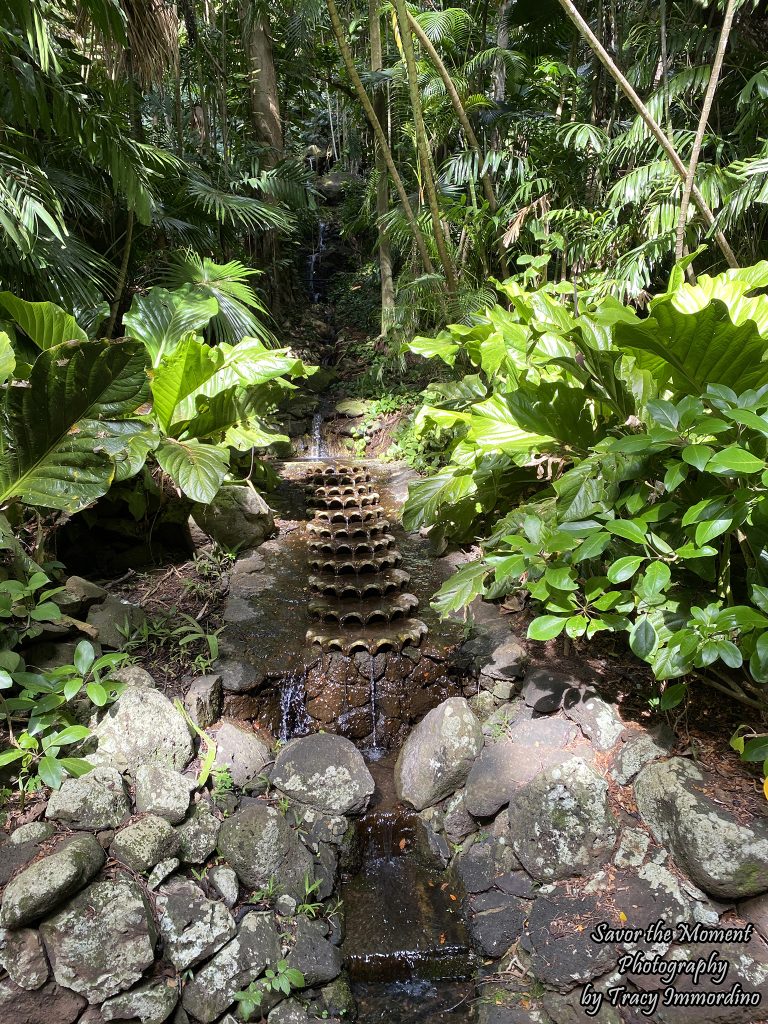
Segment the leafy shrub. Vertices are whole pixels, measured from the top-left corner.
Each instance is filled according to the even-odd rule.
[[[458,571],[437,593],[434,606],[447,615],[481,594],[491,598],[526,590],[542,610],[529,626],[529,638],[545,641],[562,634],[589,638],[601,631],[625,632],[632,649],[665,685],[659,703],[665,709],[683,700],[693,678],[701,677],[751,709],[764,711],[768,666],[768,364],[768,296],[753,293],[768,286],[768,262],[687,285],[677,267],[667,292],[652,299],[646,320],[611,298],[594,303],[585,298],[574,313],[551,286],[529,294],[510,282],[502,286],[511,308],[492,307],[475,327],[453,326],[433,339],[414,338],[412,350],[453,363],[466,357],[477,372],[429,390],[417,418],[423,430],[460,426],[446,468],[412,486],[404,520],[410,529],[425,525],[461,542],[483,535],[482,558]],[[744,756],[766,755],[766,741],[740,732]]]

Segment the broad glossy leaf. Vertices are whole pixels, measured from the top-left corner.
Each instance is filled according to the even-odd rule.
[[[438,357],[452,367],[460,349],[460,345],[454,338],[450,330],[444,330],[433,338],[418,336],[412,339],[405,347],[413,353],[427,358]]]
[[[17,497],[27,504],[73,512],[86,507],[107,491],[114,474],[113,455],[128,445],[132,431],[141,427],[123,423],[147,398],[146,356],[140,345],[88,342],[81,345],[63,346],[45,351],[35,361],[27,387],[7,387],[0,410],[3,431],[0,440],[0,503]]]
[[[193,440],[182,442],[167,438],[157,449],[156,456],[161,467],[185,494],[194,501],[202,503],[210,503],[218,492],[228,469],[228,453],[214,445],[202,443]]]
[[[220,309],[215,298],[204,296],[188,284],[172,292],[160,287],[154,287],[145,294],[135,294],[129,312],[124,315],[123,320],[128,337],[136,339],[144,344],[154,366],[158,366],[163,356],[171,353],[182,340],[203,330]]]
[[[702,472],[714,453],[714,449],[704,444],[687,445],[682,452],[682,458],[684,462]]]
[[[66,342],[84,342],[88,340],[86,332],[80,328],[73,316],[51,302],[31,302],[18,298],[8,291],[0,292],[0,304],[10,315],[14,321],[39,349],[45,350]]]
[[[485,580],[489,572],[489,566],[483,562],[473,562],[461,567],[440,587],[431,603],[433,608],[443,617],[461,609],[470,603],[483,592]]]
[[[469,421],[468,438],[474,441],[482,451],[501,451],[512,454],[540,450],[550,446],[554,438],[530,432],[520,427],[511,410],[508,400],[500,394],[494,394],[487,400],[474,406]]]
[[[38,775],[46,785],[55,790],[59,788],[63,779],[63,769],[61,763],[54,757],[45,754],[40,760],[37,767]]]
[[[650,657],[657,643],[658,639],[656,632],[652,624],[646,616],[641,616],[634,624],[630,633],[629,639],[630,647],[634,654],[644,660]]]
[[[0,330],[0,384],[4,384],[12,374],[16,365],[16,357],[9,337],[6,332]]]
[[[732,519],[723,518],[714,520],[701,522],[697,524],[695,532],[695,542],[698,548],[701,548],[710,541],[721,535],[730,529],[733,523]]]
[[[173,420],[181,418],[176,414],[177,407],[182,400],[196,391],[215,374],[224,361],[224,355],[220,350],[204,344],[192,337],[182,340],[171,353],[164,357],[153,373],[151,385],[153,400],[153,411],[163,431],[167,433]]]
[[[618,559],[607,569],[607,576],[612,583],[618,583],[623,582],[632,577],[637,571],[645,558],[638,556],[627,556]]]
[[[530,624],[527,633],[528,639],[540,641],[547,641],[555,638],[562,632],[566,625],[567,619],[563,617],[552,615],[542,615],[533,620]]]
[[[403,511],[403,525],[407,531],[412,532],[433,522],[442,506],[455,503],[476,491],[476,486],[472,473],[464,471],[456,472],[448,467],[425,479],[410,485],[408,498]]]
[[[609,520],[604,524],[605,529],[612,534],[620,537],[638,545],[644,545],[646,542],[646,535],[647,527],[642,521],[636,520],[615,519]]]
[[[706,465],[706,472],[734,475],[750,475],[765,470],[765,461],[759,458],[740,446],[733,445],[716,452]]]
[[[677,683],[666,687],[661,697],[659,706],[661,710],[668,710],[678,706],[684,699],[687,693],[687,683]]]

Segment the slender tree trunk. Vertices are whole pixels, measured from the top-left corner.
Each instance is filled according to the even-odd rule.
[[[380,142],[375,140],[375,162],[377,177],[376,199],[378,238],[378,248],[381,288],[381,336],[386,338],[392,318],[395,301],[391,245],[381,223],[389,210],[389,188],[386,161]],[[371,55],[371,72],[381,71],[383,67],[383,59],[380,21],[378,0],[369,0],[369,24]],[[387,114],[386,105],[387,101],[384,89],[380,85],[374,94],[373,101],[375,113],[380,125],[385,122]]]
[[[715,58],[711,67],[710,76],[694,141],[682,196],[677,231],[675,250],[675,260],[680,260],[683,255],[688,212],[697,167],[709,118],[715,97],[733,19],[735,6],[734,0],[728,0]]]
[[[127,220],[121,264],[119,269],[112,303],[111,303],[109,320],[105,332],[105,337],[111,340],[126,284],[131,253],[133,232],[135,215],[133,210],[128,210]]]
[[[257,140],[270,150],[262,164],[267,167],[274,167],[282,157],[284,148],[282,124],[270,26],[265,17],[257,13],[246,0],[240,0],[240,14],[243,32],[243,43],[248,61],[251,124]]]
[[[434,268],[422,233],[420,229],[401,178],[398,172],[384,132],[355,67],[353,58],[345,37],[335,0],[326,1],[335,38],[354,89],[383,153],[389,173],[394,183],[425,270],[429,274],[434,274]]]
[[[495,103],[500,104],[504,102],[506,91],[506,63],[500,56],[494,63],[492,75],[491,97]],[[513,0],[503,0],[499,6],[498,17],[496,44],[499,50],[507,50],[509,41],[508,16]]]
[[[605,68],[619,85],[668,157],[679,176],[685,181],[687,176],[687,168],[667,136],[634,89],[596,37],[571,0],[559,0],[562,7],[598,57]],[[738,262],[729,244],[722,231],[716,228],[714,215],[698,188],[693,184],[691,191],[691,197],[699,210],[708,228],[713,230],[714,237],[728,265],[733,268],[738,267]]]
[[[441,217],[434,177],[432,173],[431,159],[421,105],[413,43],[405,0],[392,0],[397,17],[409,85],[410,100],[414,123],[417,148],[422,168],[424,184],[433,224],[433,230],[436,244],[445,276],[449,295],[455,295],[457,288],[456,275]]]

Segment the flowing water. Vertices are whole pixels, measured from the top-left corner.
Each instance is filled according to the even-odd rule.
[[[313,249],[308,258],[308,290],[312,304],[318,304],[322,298],[321,290],[317,286],[316,282],[319,266],[322,260],[326,247],[326,241],[327,223],[320,221],[318,229],[318,235],[317,246],[313,245]]]
[[[291,673],[283,679],[280,685],[280,706],[279,739],[284,742],[291,738],[308,734],[310,730],[310,721],[306,707],[306,670],[298,670]]]
[[[322,413],[318,411],[313,415],[309,453],[309,459],[322,459],[325,455],[325,445],[322,430],[323,420],[324,418]]]
[[[371,653],[370,660],[369,678],[370,686],[370,699],[372,726],[371,737],[373,751],[378,749],[377,721],[376,677],[375,668],[375,656]]]

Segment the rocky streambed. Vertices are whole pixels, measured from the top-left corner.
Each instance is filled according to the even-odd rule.
[[[51,794],[42,816],[3,836],[1,856],[0,1021],[16,1024],[164,1024],[232,1024],[247,1017],[282,1024],[359,1019],[366,1024],[455,1021],[497,1024],[764,1022],[768,1015],[768,821],[748,805],[732,807],[717,775],[697,764],[667,727],[635,721],[591,680],[545,663],[529,663],[522,646],[493,607],[480,608],[475,632],[436,622],[426,598],[452,565],[434,560],[396,524],[403,481],[394,476],[380,488],[391,534],[428,635],[378,651],[326,650],[312,639],[307,560],[310,514],[299,486],[314,466],[288,466],[281,533],[234,565],[220,665],[188,686],[183,714],[138,666],[120,670],[126,689],[96,724],[89,755],[95,769]],[[76,580],[70,585],[105,647],[118,645],[105,593]],[[206,736],[217,744],[212,772]]]

